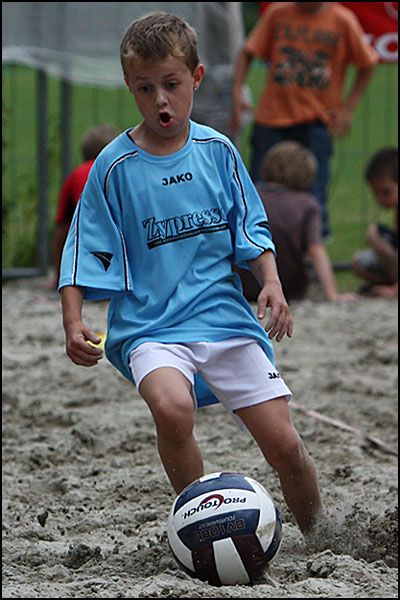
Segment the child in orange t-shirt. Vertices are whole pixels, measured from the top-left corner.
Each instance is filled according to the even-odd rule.
[[[374,50],[366,42],[365,35],[355,15],[348,9],[336,2],[276,2],[268,7],[245,43],[239,55],[233,89],[233,109],[232,126],[237,128],[243,104],[240,92],[252,60],[258,58],[269,62],[268,78],[255,113],[255,126],[252,139],[253,151],[251,170],[254,180],[259,180],[261,163],[266,152],[278,142],[288,140],[296,141],[311,150],[318,159],[318,173],[310,190],[320,202],[323,222],[323,237],[330,233],[326,204],[326,194],[329,177],[329,164],[332,151],[332,136],[344,136],[350,129],[354,109],[370,78],[378,58]],[[355,62],[357,74],[353,87],[347,98],[343,99],[343,88],[347,65]]]

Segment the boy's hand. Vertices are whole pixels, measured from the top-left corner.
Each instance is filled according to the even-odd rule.
[[[101,358],[103,358],[103,350],[92,346],[88,342],[95,344],[101,343],[101,339],[95,334],[93,330],[86,326],[81,320],[66,328],[66,352],[70,359],[76,364],[81,366],[90,367],[96,365]]]
[[[84,288],[76,286],[66,286],[61,289],[61,295],[63,314],[63,323],[66,335],[66,352],[69,357],[75,364],[87,367],[95,366],[103,356],[102,349],[94,347],[88,343],[100,344],[101,340],[92,329],[86,326],[81,317],[84,294]]]
[[[342,138],[346,136],[350,131],[352,125],[353,117],[353,109],[346,104],[342,104],[342,105],[336,108],[331,110],[331,114],[332,122],[329,129],[331,134],[335,138]]]
[[[329,301],[336,302],[346,304],[350,303],[354,303],[359,301],[363,298],[359,295],[360,294],[349,292],[345,293],[339,293]]]
[[[244,99],[242,99],[233,103],[232,113],[229,120],[228,127],[232,133],[236,133],[241,130],[242,124],[242,112],[254,112],[252,106],[249,102]]]
[[[276,336],[276,341],[279,343],[284,336],[292,337],[293,331],[293,321],[279,281],[269,283],[263,287],[258,297],[257,302],[258,308],[257,313],[258,319],[263,319],[266,315],[267,308],[271,309],[269,317],[265,329],[271,340]]]

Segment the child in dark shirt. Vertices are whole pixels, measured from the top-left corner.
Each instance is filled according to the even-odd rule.
[[[321,232],[321,210],[316,198],[306,191],[316,172],[317,162],[312,152],[294,141],[279,142],[266,154],[261,171],[262,181],[257,184],[257,188],[263,202],[268,218],[277,252],[277,267],[285,296],[288,301],[305,297],[310,283],[310,265],[328,301],[354,302],[358,295],[350,293],[340,294],[337,288],[330,259],[323,242]],[[250,301],[255,301],[259,292],[259,285],[251,273],[244,269],[235,269],[240,273],[245,296]]]
[[[376,296],[388,298],[397,298],[398,294],[398,152],[397,148],[385,148],[374,155],[368,164],[366,170],[366,178],[372,190],[378,204],[386,210],[392,210],[394,214],[394,228],[377,223],[370,226],[366,233],[366,241],[370,247],[368,249],[359,251],[353,258],[353,271],[366,281],[363,289]]]

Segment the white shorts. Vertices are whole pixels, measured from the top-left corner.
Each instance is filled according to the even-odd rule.
[[[292,394],[279,373],[256,341],[250,338],[238,337],[211,343],[206,342],[170,344],[151,342],[143,343],[130,353],[129,364],[138,389],[143,378],[154,370],[163,367],[172,367],[177,369],[191,382],[195,409],[197,404],[193,388],[194,384],[194,376],[197,372],[221,403],[231,412],[269,400],[282,397],[289,401]]]

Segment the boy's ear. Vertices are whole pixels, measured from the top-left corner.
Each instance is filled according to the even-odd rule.
[[[194,90],[197,90],[200,85],[205,73],[205,68],[203,64],[198,64],[193,73],[193,84]]]
[[[131,88],[129,80],[125,74],[124,79],[124,80],[130,92],[133,93]]]

